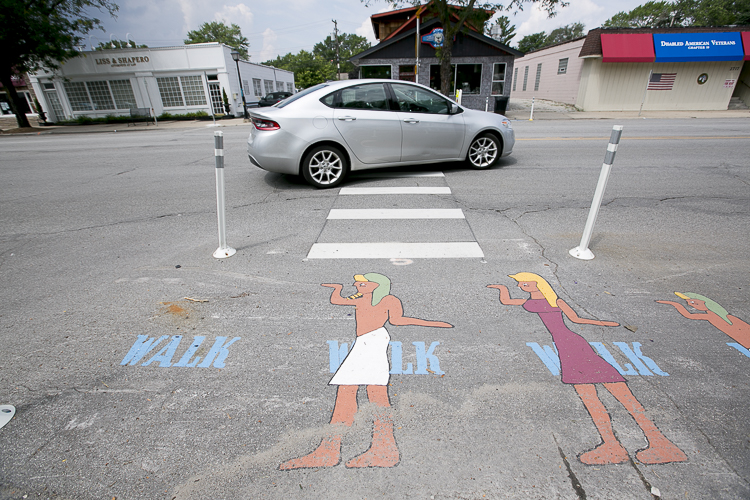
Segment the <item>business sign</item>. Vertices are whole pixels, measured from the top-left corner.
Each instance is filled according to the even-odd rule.
[[[421,37],[422,43],[430,45],[433,48],[439,48],[443,46],[444,40],[444,32],[443,28],[435,28],[429,33]]]
[[[655,34],[653,34],[656,58],[655,62],[727,61],[743,61],[744,54],[741,36],[740,32]]]

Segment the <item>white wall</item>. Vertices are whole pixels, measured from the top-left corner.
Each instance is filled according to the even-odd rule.
[[[524,99],[536,98],[571,104],[576,103],[583,64],[583,59],[579,58],[580,49],[585,39],[575,41],[534,52],[514,61],[514,76],[517,67],[518,74],[511,88],[511,98]],[[563,74],[558,74],[559,61],[564,58],[568,58],[567,71]],[[537,71],[537,66],[540,62],[542,66],[538,90],[534,90]],[[528,77],[526,91],[523,90],[524,71],[528,66]]]

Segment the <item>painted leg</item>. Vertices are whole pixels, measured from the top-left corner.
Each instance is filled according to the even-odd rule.
[[[627,461],[629,457],[627,452],[614,435],[609,415],[606,409],[599,399],[594,384],[576,384],[574,386],[597,428],[604,443],[593,449],[578,456],[580,460],[584,464],[595,465],[615,464]]]
[[[323,439],[319,446],[310,454],[284,462],[279,466],[279,470],[289,470],[301,468],[312,468],[334,466],[340,462],[341,434],[334,434]],[[339,386],[332,418],[330,424],[343,424],[350,427],[353,423],[354,417],[357,410],[357,403],[356,398],[358,386]]]
[[[369,467],[394,467],[399,461],[400,455],[394,437],[392,416],[385,411],[378,413],[374,422],[373,437],[371,447],[364,453],[350,460],[345,465],[350,468]],[[367,386],[369,400],[382,408],[390,408],[387,390],[387,386]]]
[[[625,382],[603,384],[607,389],[621,402],[644,432],[649,444],[648,448],[635,453],[638,460],[646,464],[656,464],[687,461],[687,457],[681,450],[663,435],[655,425],[646,417],[644,408],[633,395]]]

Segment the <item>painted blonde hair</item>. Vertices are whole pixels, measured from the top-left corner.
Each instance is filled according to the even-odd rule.
[[[390,290],[391,282],[389,278],[384,275],[377,273],[366,273],[368,274],[354,276],[355,281],[366,281],[378,283],[379,286],[374,290],[372,297],[372,305],[375,306],[386,296],[390,294]]]
[[[526,272],[521,272],[510,276],[518,282],[536,282],[537,287],[549,304],[553,307],[557,307],[558,296],[546,280],[537,274]]]
[[[728,317],[728,311],[719,304],[711,299],[699,294],[688,292],[683,293],[675,292],[675,295],[685,300],[694,299],[703,301],[709,311],[713,312],[718,315],[726,322],[730,325],[733,324]]]

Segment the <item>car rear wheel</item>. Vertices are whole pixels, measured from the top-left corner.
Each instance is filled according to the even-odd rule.
[[[343,180],[348,170],[348,166],[346,158],[339,148],[332,146],[325,145],[314,148],[305,156],[302,166],[302,173],[307,182],[317,188],[332,188],[338,186]]]
[[[469,148],[467,159],[468,164],[475,169],[485,169],[490,168],[496,165],[500,157],[501,151],[501,146],[498,139],[494,135],[487,133],[480,136],[474,139]]]

